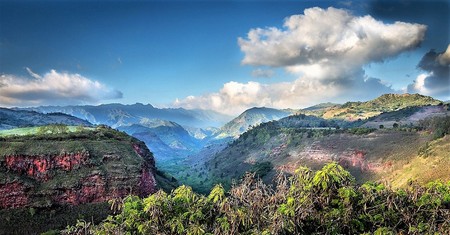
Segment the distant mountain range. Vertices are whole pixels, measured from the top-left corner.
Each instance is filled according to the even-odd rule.
[[[19,110],[13,110],[4,108],[0,108],[0,130],[11,129],[20,127],[43,126],[41,125],[53,124],[57,123],[62,124],[76,126],[78,125],[91,126],[92,124],[85,120],[80,119],[63,113],[54,113],[44,114],[33,111]]]
[[[232,117],[209,110],[189,110],[181,108],[174,109],[170,108],[156,108],[149,104],[145,105],[140,103],[130,105],[116,104],[106,104],[94,106],[90,105],[70,106],[44,106],[21,109],[22,110],[30,110],[45,113],[61,112],[86,120],[94,124],[105,124],[115,128],[119,126],[139,123],[143,120],[148,119],[157,119],[175,122],[181,125],[204,128],[211,127],[220,127],[228,121],[232,119]]]
[[[205,146],[210,146],[209,142],[222,144],[223,141],[214,141],[217,139],[222,139],[227,140],[228,137],[237,137],[251,127],[267,121],[276,120],[289,115],[290,111],[265,108],[253,108],[246,111],[238,117],[230,121],[231,117],[213,111],[197,110],[188,110],[180,108],[176,109],[164,109],[156,108],[149,104],[146,105],[138,103],[132,105],[114,104],[74,106],[44,106],[17,110],[35,111],[45,113],[49,113],[60,112],[80,118],[85,119],[94,124],[105,124],[117,129],[123,131],[145,142],[150,149],[154,153],[159,168],[177,176],[181,169],[187,168],[186,161],[188,156],[195,155]]]
[[[202,140],[196,138],[180,125],[174,122],[158,120],[154,120],[152,121],[142,122],[138,124],[134,124],[127,126],[119,126],[118,129],[124,131],[129,134],[136,137],[140,137],[158,157],[163,158],[169,157],[169,161],[173,156],[170,155],[178,154],[187,155],[199,150],[202,146]],[[163,147],[164,152],[157,151],[162,147],[160,143],[164,143]]]

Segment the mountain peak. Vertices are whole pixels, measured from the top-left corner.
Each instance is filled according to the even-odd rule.
[[[301,110],[308,111],[312,111],[317,110],[324,109],[339,105],[340,104],[335,103],[327,102],[325,103],[320,103],[316,105],[311,106],[303,109]]]
[[[405,99],[416,100],[420,99],[421,100],[440,101],[433,98],[429,96],[422,95],[417,93],[413,94],[407,93],[402,94],[388,93],[389,94],[384,94],[373,100],[382,100],[401,99]]]
[[[323,115],[324,118],[343,118],[347,120],[351,120],[364,119],[378,115],[384,112],[389,112],[411,107],[425,106],[432,105],[437,105],[443,102],[430,97],[418,94],[384,94],[372,100],[367,101],[363,102],[348,102],[338,107],[332,107],[326,110],[326,111]]]
[[[252,126],[258,125],[258,124],[271,121],[281,119],[293,113],[291,112],[272,108],[262,107],[254,107],[249,109],[248,109],[222,127],[218,135],[218,136],[223,137],[237,136],[246,131]]]
[[[366,108],[385,108],[390,110],[394,110],[403,108],[408,107],[415,106],[436,105],[442,102],[433,98],[429,96],[425,96],[420,94],[410,94],[407,93],[403,94],[384,94],[372,100],[364,102],[347,102],[341,107],[345,108],[357,106],[362,106]]]

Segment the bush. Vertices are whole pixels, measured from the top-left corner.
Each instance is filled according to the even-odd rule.
[[[431,131],[433,133],[432,136],[432,140],[444,137],[446,135],[450,134],[450,116],[446,116],[444,117],[434,117],[428,118],[419,122],[419,129]]]
[[[249,173],[227,193],[221,185],[216,185],[208,196],[199,195],[186,186],[181,186],[169,194],[162,191],[143,199],[130,196],[123,201],[121,213],[110,217],[98,225],[81,222],[67,229],[62,233],[71,234],[82,231],[91,234],[360,234],[364,233],[377,234],[412,234],[435,233],[448,234],[450,230],[450,183],[434,182],[423,187],[413,182],[406,190],[393,190],[381,184],[369,182],[359,186],[351,175],[336,163],[331,163],[314,173],[309,168],[301,167],[290,177],[280,174],[275,188],[266,185]]]
[[[273,167],[272,163],[268,161],[263,161],[265,162],[259,162],[257,163],[253,166],[252,167],[250,171],[256,174],[256,176],[260,177],[261,178],[268,174],[273,168]]]

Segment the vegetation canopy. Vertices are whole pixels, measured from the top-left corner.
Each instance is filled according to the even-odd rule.
[[[96,225],[82,221],[64,230],[63,234],[239,234],[392,234],[396,233],[409,234],[429,234],[433,233],[448,234],[450,230],[450,182],[444,183],[437,181],[423,186],[411,181],[406,189],[394,190],[383,184],[370,182],[357,186],[352,175],[336,163],[331,163],[324,166],[320,171],[314,172],[305,167],[298,168],[292,176],[278,175],[275,187],[269,186],[255,177],[255,173],[249,173],[227,193],[221,185],[216,185],[207,196],[195,193],[189,186],[181,186],[168,194],[162,191],[143,199],[133,196],[126,197],[119,205],[112,204],[119,211],[116,215],[110,216],[100,224]]]

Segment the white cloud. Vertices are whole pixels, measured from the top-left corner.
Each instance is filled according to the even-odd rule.
[[[450,99],[450,46],[449,44],[445,52],[438,53],[433,50],[430,51],[425,54],[417,66],[419,68],[426,72],[419,75],[414,82],[407,87],[407,91],[412,93],[417,92],[425,95],[429,95],[444,100]]]
[[[25,68],[29,74],[31,76],[36,79],[41,79],[43,78],[39,75],[33,72],[30,68],[26,67]]]
[[[382,61],[387,58],[395,56],[406,50],[417,47],[424,38],[426,26],[401,22],[396,22],[392,24],[385,24],[369,16],[354,16],[346,10],[332,8],[324,9],[315,7],[304,10],[304,15],[294,15],[287,18],[282,29],[274,28],[268,28],[264,29],[258,28],[250,30],[246,39],[239,38],[238,43],[245,56],[242,63],[247,65],[283,67],[292,72],[300,73],[318,79],[342,79],[342,75],[347,75],[360,68],[365,64],[377,61]],[[318,74],[316,69],[326,70]]]
[[[259,78],[270,78],[274,76],[275,74],[275,72],[273,70],[269,69],[264,69],[258,68],[252,71],[252,77]]]
[[[17,106],[40,105],[58,105],[84,103],[94,103],[106,99],[122,98],[122,92],[109,88],[100,82],[91,80],[79,74],[72,74],[64,72],[61,73],[53,70],[41,76],[35,73],[31,69],[26,68],[32,79],[5,74],[0,77],[0,105],[5,106]]]
[[[324,101],[341,102],[350,99],[356,99],[361,100],[373,98],[383,93],[396,92],[386,85],[388,82],[368,77],[365,73],[363,66],[374,62],[382,62],[387,59],[394,57],[405,51],[415,48],[423,41],[426,30],[425,25],[396,22],[392,24],[386,24],[369,16],[355,16],[346,10],[331,8],[326,9],[316,8],[309,8],[301,15],[294,15],[285,19],[283,28],[272,27],[251,29],[248,33],[246,38],[238,38],[238,43],[242,52],[244,52],[243,65],[278,67],[297,77],[296,81],[271,84],[263,84],[255,82],[243,83],[232,82],[226,83],[219,92],[178,100],[175,105],[196,108],[210,109],[231,114],[235,114],[253,106],[267,106],[279,108],[298,108]],[[233,89],[240,91],[234,95]]]
[[[449,44],[445,52],[439,55],[437,59],[440,64],[440,65],[445,66],[449,66],[450,64],[450,44]]]
[[[418,75],[412,86],[410,89],[411,92],[411,89],[412,89],[417,92],[428,95],[429,92],[425,86],[425,81],[428,76],[430,76],[430,74],[424,73],[419,75]]]
[[[251,107],[259,107],[263,106],[267,107],[284,108],[297,108],[304,107],[321,102],[329,101],[336,102],[345,102],[352,98],[352,94],[362,100],[374,98],[373,93],[366,91],[370,90],[377,94],[390,93],[397,92],[382,84],[381,80],[368,78],[368,79],[359,81],[353,86],[347,86],[333,83],[325,84],[316,80],[310,80],[298,79],[293,82],[284,82],[273,84],[265,84],[257,82],[240,83],[232,81],[225,84],[218,92],[214,93],[205,94],[201,96],[189,96],[184,99],[178,99],[174,102],[174,106],[192,109],[210,109],[227,114],[236,115]]]

